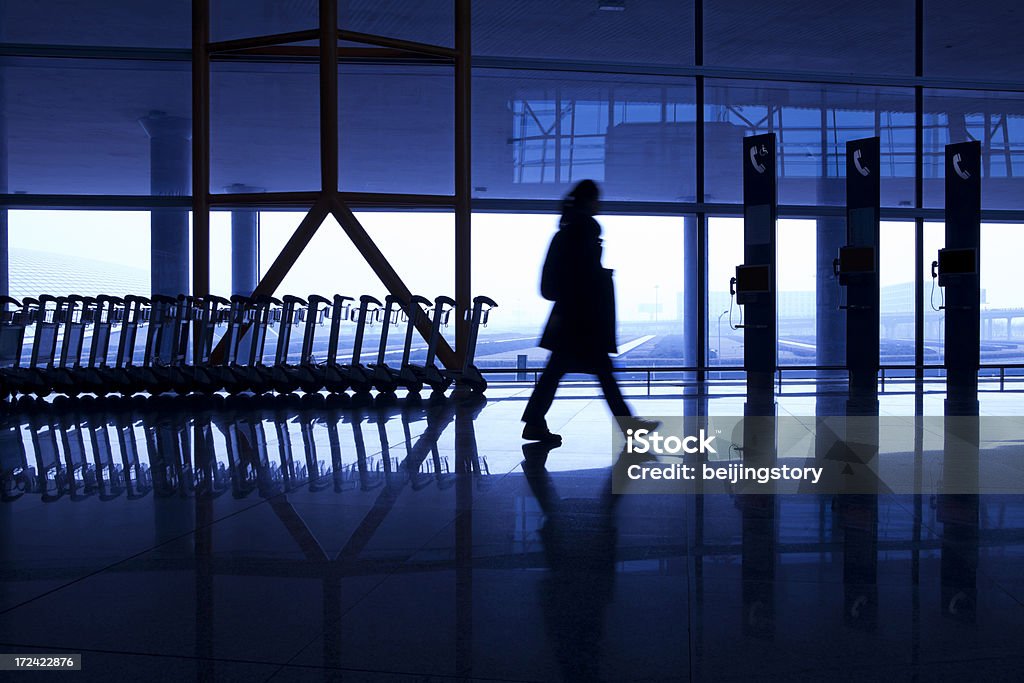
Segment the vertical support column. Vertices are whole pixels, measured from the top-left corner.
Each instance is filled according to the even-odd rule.
[[[338,61],[337,40],[338,32],[337,23],[338,19],[337,0],[319,0],[319,33],[320,53],[319,72],[320,96],[320,143],[322,191],[332,197],[339,191],[338,176],[339,142],[338,125]]]
[[[691,253],[691,243],[695,248],[696,271],[683,271],[687,279],[683,290],[694,289],[695,303],[694,309],[696,325],[690,324],[696,328],[696,365],[700,366],[695,378],[702,388],[706,377],[705,369],[709,363],[707,352],[708,327],[709,317],[707,307],[708,300],[707,283],[707,214],[701,209],[696,216],[696,240],[689,240],[684,233],[684,249]],[[695,79],[695,106],[696,114],[695,137],[695,200],[701,206],[705,201],[705,135],[705,106],[704,75],[698,75]],[[694,64],[698,67],[703,67],[703,0],[694,0]]]
[[[846,225],[842,217],[819,217],[816,222],[816,365],[842,366],[846,360],[844,351],[846,322],[840,307],[841,295],[832,264],[841,247],[846,243]],[[839,204],[842,200],[843,182],[841,178],[823,178],[818,179],[818,203],[826,206]],[[819,378],[836,377],[843,373],[819,372]]]
[[[155,196],[188,196],[190,192],[191,120],[181,117],[169,116],[165,112],[154,111],[138,120],[150,138],[150,165],[151,193]],[[161,208],[151,210],[151,293],[175,296],[189,291],[189,257],[188,212],[182,209]]]
[[[816,220],[816,308],[815,325],[816,339],[815,352],[817,365],[839,365],[844,362],[843,349],[845,321],[839,309],[840,295],[831,262],[840,248],[845,242],[845,226],[841,218],[821,217]],[[820,176],[817,182],[817,194],[818,206],[838,205],[842,201],[842,180],[837,177],[829,177],[830,151],[834,159],[839,153],[829,135],[828,106],[823,93],[820,108],[820,145],[821,157]],[[836,377],[837,373],[823,371],[818,373],[819,379]]]
[[[248,209],[233,209],[231,213],[231,293],[246,296],[252,295],[259,281],[258,243],[259,237],[259,210]],[[263,192],[263,188],[252,187],[236,183],[226,188],[228,192],[234,194]]]
[[[744,303],[744,365],[747,381],[748,399],[760,403],[764,398],[769,405],[774,401],[774,375],[777,365],[777,313],[776,254],[776,135],[771,133],[743,138],[744,262],[745,267],[768,268],[767,282],[749,292],[743,292],[744,283],[737,282],[738,303]]]
[[[209,31],[209,0],[192,0],[192,194],[192,294],[205,297],[209,292],[210,259],[209,250],[209,62],[208,55]],[[209,662],[200,669],[200,678],[206,680],[215,678],[217,672],[212,663],[214,610],[213,533],[213,495],[195,495],[196,532],[194,548],[196,567],[195,602],[196,614],[196,654]],[[194,438],[198,449],[201,444],[206,447],[205,460],[209,463],[207,471],[212,485],[212,465],[214,458],[209,432],[210,424],[208,418],[204,424],[196,423],[194,427]],[[194,327],[193,349],[198,348],[200,332]]]
[[[920,213],[915,218],[915,252],[914,313],[915,392],[923,391],[924,371],[924,339],[925,335],[924,310],[924,259],[923,254],[924,232],[924,221]],[[914,206],[919,212],[923,207],[923,176],[924,172],[923,157],[923,87],[919,84],[914,86],[915,100],[915,191]],[[915,0],[915,78],[923,77],[923,44],[924,0]]]
[[[683,307],[683,334],[684,340],[683,365],[698,365],[698,351],[704,340],[700,338],[698,321],[703,313],[699,304],[700,289],[698,285],[698,270],[700,249],[698,236],[699,226],[696,216],[686,215],[683,219],[683,270],[684,276]]]
[[[210,67],[208,51],[209,35],[209,0],[192,0],[193,15],[192,20],[193,39],[192,64],[192,178],[193,233],[192,246],[193,276],[192,293],[197,296],[203,296],[209,293],[210,258],[209,213],[209,135]]]
[[[454,115],[455,141],[455,289],[456,311],[455,349],[457,362],[460,368],[468,351],[466,347],[469,337],[467,314],[471,309],[472,301],[471,274],[471,31],[471,0],[455,0],[455,7],[455,110]]]
[[[8,193],[8,157],[7,150],[6,99],[5,85],[6,75],[5,67],[0,66],[0,195]],[[0,296],[9,296],[9,237],[8,210],[5,205],[0,205]],[[0,2],[0,12],[4,7]]]

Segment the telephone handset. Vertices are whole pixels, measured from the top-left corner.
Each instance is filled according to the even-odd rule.
[[[954,170],[961,179],[966,180],[970,178],[971,176],[970,172],[960,169],[960,164],[962,160],[962,155],[958,153],[953,156],[953,166]]]
[[[870,173],[870,169],[863,166],[860,162],[862,156],[862,152],[859,148],[854,151],[853,159],[854,165],[856,169],[861,175],[867,177]]]
[[[752,146],[749,151],[749,155],[751,163],[754,168],[759,174],[763,174],[766,169],[766,165],[760,164],[757,160],[757,148]]]
[[[929,303],[932,309],[937,312],[941,311],[945,309],[944,294],[940,286],[940,305],[936,308],[934,301],[934,295],[939,274],[938,275],[939,261],[932,261],[931,266],[931,271],[932,283],[930,299]]]

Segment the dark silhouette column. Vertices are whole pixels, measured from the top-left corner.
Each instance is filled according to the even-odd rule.
[[[698,344],[703,344],[704,340],[698,339],[699,293],[700,288],[697,284],[696,274],[698,269],[699,252],[698,247],[698,223],[695,216],[687,216],[683,220],[684,243],[683,254],[684,263],[683,316],[682,326],[684,339],[683,365],[692,365],[696,363],[698,355]]]
[[[845,217],[818,217],[816,226],[816,364],[841,366],[846,363],[845,343],[846,339],[846,315],[840,308],[841,289],[833,270],[833,261],[838,255],[840,247],[846,244],[847,227]],[[845,202],[844,180],[840,178],[819,178],[818,183],[818,206],[842,206]],[[821,372],[819,378],[834,377],[845,380],[845,372]]]
[[[150,138],[151,170],[151,193],[155,196],[188,196],[191,191],[191,120],[186,118],[171,116],[159,111],[154,111],[138,120]],[[189,222],[187,209],[161,208],[151,210],[151,293],[173,296],[189,292]]]
[[[6,116],[5,69],[0,66],[0,194],[8,194],[8,165]],[[8,210],[6,205],[0,204],[0,295],[9,295],[9,251]],[[0,1],[0,14],[4,8]]]
[[[259,212],[254,209],[236,209],[231,212],[231,293],[247,296],[252,294],[259,280],[258,244],[259,232]],[[231,194],[264,192],[263,188],[250,187],[239,182],[225,188]]]

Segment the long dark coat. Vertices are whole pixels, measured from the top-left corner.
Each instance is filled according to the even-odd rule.
[[[554,303],[540,342],[541,347],[564,354],[578,370],[585,371],[597,365],[600,359],[617,350],[615,323],[614,285],[611,271],[601,266],[602,249],[600,236],[601,228],[593,217],[584,213],[568,211],[563,216],[557,232],[551,241],[542,272],[541,295]]]

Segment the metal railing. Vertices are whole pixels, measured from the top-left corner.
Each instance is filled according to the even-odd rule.
[[[649,396],[653,385],[688,387],[692,386],[737,385],[745,383],[743,366],[713,366],[673,365],[669,366],[634,366],[614,367],[612,371],[618,375],[643,375],[641,380],[621,379],[623,386],[645,386]],[[945,366],[940,364],[919,365],[881,365],[878,374],[880,392],[885,393],[887,384],[901,384],[917,382],[917,371],[921,372],[923,384],[940,384],[945,382]],[[1005,390],[1008,383],[1024,383],[1024,363],[988,364],[979,365],[979,383],[998,382],[1000,392]],[[495,384],[536,384],[543,367],[527,368],[502,367],[498,368],[480,368],[480,372],[486,376],[517,375],[513,380],[495,379]],[[794,373],[847,372],[847,367],[839,365],[789,365],[777,367],[774,374],[778,392],[782,393],[787,373],[791,377]],[[664,377],[659,379],[658,374],[698,373],[702,372],[706,375],[703,382]],[[805,384],[841,380],[846,377],[830,377],[804,376],[790,379]],[[708,374],[735,374],[740,376],[730,378],[721,377],[707,378]],[[573,383],[579,385],[597,384],[596,379]],[[1015,370],[1022,374],[1007,374]]]

